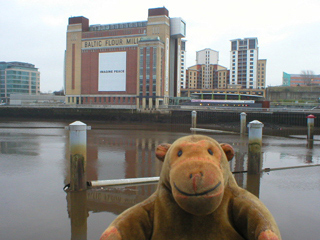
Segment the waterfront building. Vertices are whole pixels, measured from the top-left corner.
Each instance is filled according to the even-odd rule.
[[[187,69],[185,63],[186,65],[186,42],[187,41],[183,40],[181,42],[181,70],[180,68],[181,72],[180,71],[181,75],[181,81],[180,88],[181,88],[185,89],[186,87],[186,71]]]
[[[180,97],[182,55],[186,46],[182,41],[186,31],[186,23],[180,18],[170,18],[168,9],[164,8],[148,9],[148,19],[144,21],[110,24],[101,24],[89,25],[89,19],[82,16],[78,17],[70,17],[67,32],[67,44],[65,56],[65,83],[66,103],[73,104],[85,104],[114,105],[131,108],[136,107],[140,109],[150,108],[157,108],[161,105],[168,105],[170,97]]]
[[[186,89],[211,89],[226,88],[228,83],[229,71],[224,66],[218,65],[219,57],[219,52],[208,48],[201,50],[196,52],[196,65],[192,66],[187,69],[186,85]]]
[[[319,86],[320,84],[320,75],[313,74],[312,72],[308,72],[300,74],[289,74],[285,72],[283,72],[283,86]]]
[[[196,64],[198,65],[202,65],[202,84],[201,88],[208,89],[213,88],[214,82],[213,80],[214,76],[214,70],[213,65],[218,65],[219,54],[217,51],[207,48],[196,52]]]
[[[228,85],[229,79],[229,75],[230,71],[226,68],[221,66],[217,71],[218,85],[217,89],[226,89]]]
[[[257,77],[258,53],[258,38],[245,38],[243,39],[237,39],[231,40],[230,63],[230,83],[229,81],[230,88],[244,88],[253,89],[258,88]]]
[[[40,95],[40,73],[38,69],[33,64],[22,62],[0,62],[0,85],[1,103],[9,103],[10,95],[15,93],[19,94],[36,95]]]
[[[219,52],[208,48],[201,50],[196,52],[196,64],[205,65],[217,65],[219,60]]]
[[[266,85],[266,72],[267,60],[265,59],[260,59],[258,60],[257,73],[257,88],[260,89],[265,89]]]
[[[229,77],[229,70],[227,70],[227,68],[217,64],[199,64],[192,66],[187,69],[187,74],[186,89],[213,89],[226,88],[227,86],[228,81]]]
[[[47,106],[60,105],[64,104],[65,98],[63,95],[57,96],[59,95],[49,94],[32,95],[22,94],[11,94],[10,97],[10,105],[21,105],[25,106],[30,105],[35,105],[40,106],[38,105]]]
[[[196,65],[189,67],[187,70],[187,74],[186,89],[200,89],[201,87],[201,77],[200,79],[201,73],[201,65]]]

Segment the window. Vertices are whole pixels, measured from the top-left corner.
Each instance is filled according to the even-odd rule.
[[[232,50],[237,50],[237,41],[232,41],[231,46]]]
[[[243,46],[247,44],[248,43],[244,40],[240,40],[239,43],[240,46]]]
[[[256,47],[256,43],[255,39],[250,39],[249,42],[249,49],[255,49]]]

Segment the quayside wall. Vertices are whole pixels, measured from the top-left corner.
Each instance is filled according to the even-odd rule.
[[[192,109],[188,110],[176,110],[172,109],[147,111],[142,111],[131,109],[118,109],[96,108],[87,108],[55,107],[20,107],[2,106],[0,109],[0,119],[5,118],[44,119],[54,119],[74,121],[76,120],[81,121],[91,120],[100,121],[142,122],[154,122],[163,123],[186,124],[191,124],[191,115]],[[295,112],[291,111],[269,111],[245,111],[247,115],[246,120],[249,122],[254,120],[258,120],[264,123],[273,124],[281,124],[293,126],[307,126],[307,116],[312,113],[315,117],[314,127],[320,127],[320,111],[314,112],[299,111]],[[240,122],[240,113],[244,111],[209,110],[197,110],[197,124],[216,124],[236,122]]]

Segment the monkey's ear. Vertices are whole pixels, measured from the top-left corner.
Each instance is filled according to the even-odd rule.
[[[172,144],[167,143],[163,143],[159,145],[158,145],[155,152],[156,156],[159,160],[163,162],[165,158],[165,156],[167,152],[171,145]]]
[[[230,145],[225,143],[221,143],[220,145],[225,153],[228,160],[229,161],[231,161],[233,158],[235,153],[233,147]]]

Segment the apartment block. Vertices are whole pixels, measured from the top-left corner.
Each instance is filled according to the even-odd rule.
[[[258,38],[245,38],[243,39],[237,39],[231,40],[230,63],[230,83],[229,81],[230,88],[241,88],[256,89],[258,86],[257,76],[258,58]]]

